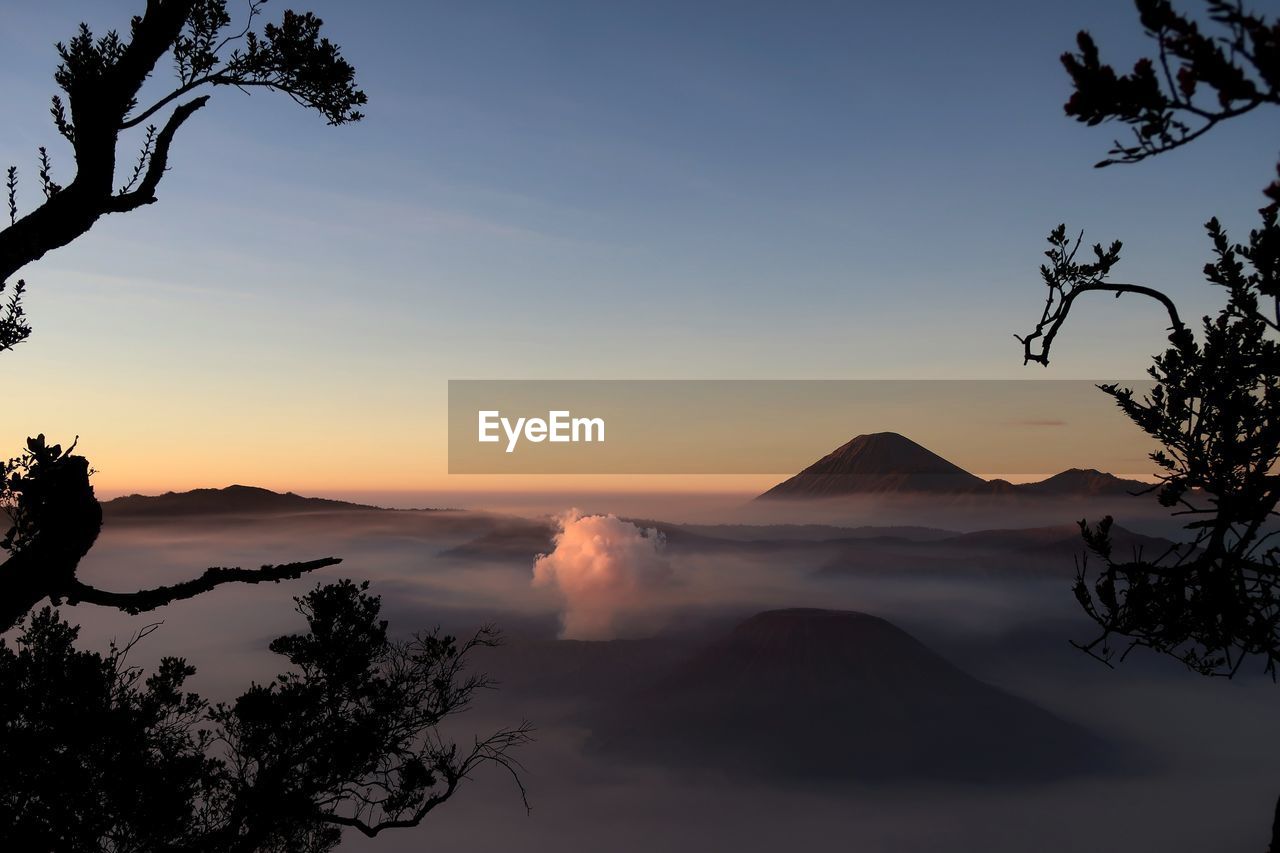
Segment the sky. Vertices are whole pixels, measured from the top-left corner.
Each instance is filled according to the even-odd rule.
[[[33,338],[2,359],[9,391],[0,436],[7,448],[38,431],[65,442],[78,435],[102,495],[243,483],[312,492],[510,487],[514,481],[447,476],[445,407],[448,379],[1085,378],[1140,375],[1162,341],[1160,312],[1140,301],[1100,301],[1074,313],[1049,369],[1023,366],[1013,333],[1028,330],[1044,300],[1037,270],[1047,232],[1060,222],[1127,245],[1118,276],[1165,288],[1191,317],[1212,310],[1215,294],[1199,277],[1208,250],[1201,223],[1215,214],[1243,238],[1276,164],[1276,117],[1245,116],[1184,149],[1135,166],[1092,169],[1124,128],[1085,128],[1062,115],[1068,86],[1057,57],[1087,27],[1118,65],[1147,48],[1130,4],[1111,2],[560,2],[317,2],[310,4],[353,65],[370,100],[363,123],[337,128],[280,96],[221,91],[179,133],[156,205],[104,219],[86,236],[24,270]],[[97,31],[126,25],[138,2],[0,2],[0,78],[7,118],[0,158],[21,168],[20,206],[37,202],[36,147],[47,144],[64,184],[72,165],[47,116],[57,42],[84,19]]]

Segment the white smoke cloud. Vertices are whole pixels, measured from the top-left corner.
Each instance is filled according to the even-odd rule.
[[[535,561],[532,582],[535,587],[554,587],[564,600],[561,637],[567,639],[599,640],[615,638],[622,623],[643,609],[652,592],[668,584],[673,574],[665,555],[665,538],[657,529],[645,529],[611,515],[583,515],[575,509],[556,518],[559,530],[553,539],[555,547],[551,553],[538,555]]]

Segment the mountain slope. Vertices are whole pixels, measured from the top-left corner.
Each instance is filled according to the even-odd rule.
[[[642,761],[713,768],[722,772],[837,780],[978,780],[996,782],[1064,777],[1100,767],[1105,747],[1095,736],[1029,702],[974,679],[886,620],[856,612],[791,608],[757,614],[650,687],[601,712],[590,739],[593,749]]]
[[[951,494],[982,492],[989,490],[987,482],[957,466],[902,435],[886,432],[858,436],[787,480],[762,493],[761,498],[810,498],[862,493],[907,492],[927,492]]]
[[[1018,492],[1039,495],[1121,495],[1138,493],[1151,487],[1150,483],[1122,478],[1094,469],[1072,468],[1039,482],[1020,484],[1014,487]]]

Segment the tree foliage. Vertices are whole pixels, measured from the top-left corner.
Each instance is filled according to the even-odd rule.
[[[1232,676],[1252,657],[1274,676],[1280,659],[1280,545],[1276,545],[1276,507],[1280,499],[1280,419],[1280,230],[1277,226],[1277,183],[1265,189],[1270,201],[1246,243],[1234,243],[1215,218],[1206,224],[1214,259],[1203,268],[1207,282],[1225,291],[1221,310],[1200,322],[1198,333],[1181,320],[1173,299],[1157,288],[1111,280],[1122,245],[1093,246],[1091,259],[1077,261],[1081,240],[1070,241],[1062,225],[1050,235],[1049,262],[1040,269],[1048,292],[1040,320],[1022,341],[1025,361],[1048,365],[1051,346],[1077,298],[1091,292],[1141,295],[1158,301],[1169,317],[1169,345],[1148,370],[1154,385],[1144,393],[1113,385],[1100,386],[1132,422],[1160,444],[1151,457],[1160,475],[1154,489],[1161,504],[1186,520],[1187,540],[1160,554],[1116,554],[1110,538],[1112,519],[1080,526],[1094,563],[1084,559],[1073,591],[1102,633],[1081,647],[1108,662],[1138,646],[1171,655],[1199,673]],[[1133,127],[1132,143],[1116,142],[1105,164],[1136,162],[1184,145],[1227,119],[1280,100],[1280,23],[1244,10],[1243,3],[1205,0],[1207,27],[1174,9],[1168,0],[1135,0],[1142,26],[1157,45],[1156,57],[1140,59],[1128,75],[1102,63],[1097,46],[1087,33],[1078,34],[1079,53],[1062,56],[1075,90],[1065,107],[1067,114],[1092,126],[1113,119]]]
[[[156,625],[144,629],[133,641],[104,655],[75,649],[77,631],[48,606],[26,619],[14,644],[0,643],[0,846],[12,850],[107,851],[272,851],[308,853],[333,849],[345,827],[373,836],[389,828],[413,826],[451,797],[468,775],[485,763],[516,771],[511,751],[530,739],[526,723],[462,744],[449,741],[440,724],[465,710],[490,681],[468,670],[473,651],[498,644],[498,635],[487,627],[465,642],[435,631],[398,641],[389,637],[378,599],[362,585],[344,581],[316,588],[295,601],[308,631],[275,639],[269,648],[288,661],[288,669],[268,684],[254,684],[232,703],[212,704],[184,687],[196,670],[183,659],[165,658],[150,676],[128,662],[128,654]]]
[[[6,282],[18,269],[85,234],[104,214],[128,212],[157,201],[156,190],[168,167],[171,145],[179,129],[209,101],[210,95],[195,92],[223,87],[273,90],[318,113],[332,126],[358,121],[367,98],[355,82],[355,69],[322,31],[323,22],[312,13],[284,12],[279,22],[257,28],[267,0],[250,0],[243,24],[234,25],[225,0],[148,0],[144,14],[133,17],[127,37],[113,30],[99,37],[83,22],[74,36],[56,47],[60,62],[53,77],[61,93],[52,96],[50,111],[55,128],[71,147],[77,171],[65,186],[55,180],[49,151],[39,148],[39,177],[43,201],[26,215],[18,216],[17,171],[10,167],[7,180],[10,225],[0,232],[0,282]],[[11,292],[7,313],[0,316],[0,351],[11,348],[31,334],[19,309],[24,282],[19,281]],[[144,104],[140,100],[145,84],[166,54],[172,60],[177,83],[165,93]],[[119,163],[122,135],[145,124],[136,156]]]
[[[1280,498],[1280,480],[1272,472],[1280,456],[1280,346],[1275,335],[1280,319],[1274,299],[1277,235],[1275,212],[1269,210],[1247,245],[1233,245],[1215,219],[1207,225],[1217,259],[1204,268],[1209,281],[1227,289],[1225,304],[1216,316],[1202,319],[1199,337],[1180,321],[1172,302],[1158,293],[1170,316],[1169,349],[1153,359],[1151,388],[1143,394],[1113,384],[1100,386],[1138,427],[1161,445],[1151,456],[1159,471],[1158,502],[1187,519],[1188,540],[1160,555],[1116,555],[1110,542],[1111,519],[1081,526],[1087,545],[1102,567],[1095,574],[1086,559],[1075,585],[1076,597],[1103,633],[1083,647],[1109,661],[1116,652],[1112,641],[1122,639],[1122,647],[1145,646],[1177,657],[1193,669],[1204,674],[1235,674],[1248,657],[1258,655],[1273,675],[1280,660],[1280,551],[1268,527]],[[1024,339],[1025,359],[1046,363],[1053,337],[1077,295],[1093,291],[1136,292],[1106,278],[1119,257],[1119,243],[1105,250],[1095,245],[1093,263],[1076,264],[1061,227],[1050,236],[1050,264],[1044,271],[1051,298],[1037,330]]]
[[[1135,0],[1140,21],[1147,35],[1156,41],[1157,56],[1139,58],[1130,72],[1122,74],[1101,61],[1097,45],[1086,31],[1077,35],[1078,53],[1064,53],[1062,60],[1075,89],[1065,106],[1066,114],[1092,126],[1114,119],[1132,127],[1130,142],[1115,141],[1107,159],[1097,165],[1136,162],[1187,144],[1226,120],[1248,113],[1265,104],[1280,105],[1280,23],[1246,10],[1241,0],[1208,0],[1204,2],[1209,30],[1192,16],[1178,11],[1170,0]],[[1280,192],[1280,185],[1273,184],[1269,192]]]

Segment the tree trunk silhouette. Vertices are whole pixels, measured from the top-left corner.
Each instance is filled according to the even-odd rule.
[[[125,212],[155,201],[154,191],[165,170],[170,143],[179,126],[208,100],[205,95],[174,110],[157,139],[145,179],[135,191],[117,195],[114,187],[118,139],[127,114],[134,105],[136,95],[160,58],[171,49],[190,13],[194,0],[151,1],[132,29],[132,38],[118,61],[99,75],[74,79],[68,93],[71,108],[69,140],[73,146],[77,170],[73,182],[51,194],[42,205],[0,233],[0,282],[53,249],[65,246],[88,231],[102,215],[112,212]]]
[[[9,629],[38,603],[47,598],[58,600],[67,595],[76,582],[75,573],[80,561],[96,541],[102,522],[102,513],[89,482],[89,465],[82,456],[62,456],[56,463],[42,468],[38,528],[25,538],[19,550],[0,566],[0,631]]]
[[[1277,798],[1272,827],[1271,840],[1267,853],[1280,853],[1280,798]]]

